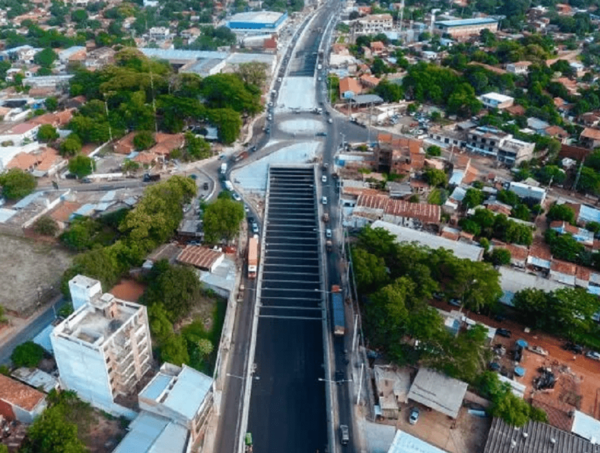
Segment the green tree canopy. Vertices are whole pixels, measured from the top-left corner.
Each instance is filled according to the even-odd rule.
[[[37,185],[37,182],[34,176],[20,169],[14,168],[9,170],[0,176],[0,186],[2,186],[2,194],[6,199],[13,200],[18,200],[28,195],[34,191]]]
[[[76,155],[82,148],[82,144],[78,137],[72,134],[62,142],[59,147],[60,153],[63,157],[71,157]]]
[[[17,367],[22,367],[35,368],[40,363],[44,356],[44,349],[40,346],[32,341],[28,341],[16,347],[11,355],[11,362]]]
[[[557,221],[555,220],[565,221],[571,224],[575,224],[575,213],[572,208],[565,204],[560,204],[554,203],[549,210],[546,216],[549,221]]]
[[[47,48],[35,54],[34,58],[34,62],[39,65],[43,67],[50,68],[54,62],[58,59],[58,55],[52,48]]]
[[[485,195],[483,191],[473,188],[469,188],[466,192],[465,196],[462,201],[463,206],[464,206],[468,209],[470,209],[481,205],[485,199]]]
[[[68,166],[69,172],[75,175],[79,178],[85,177],[89,175],[94,171],[95,165],[93,159],[83,155],[77,155],[69,160]]]
[[[39,234],[54,237],[58,233],[59,227],[56,221],[52,218],[50,216],[44,215],[37,220],[34,224],[34,231]]]
[[[55,127],[49,124],[43,124],[38,130],[37,136],[37,140],[41,142],[46,143],[54,141],[60,137]]]
[[[447,176],[444,171],[429,167],[424,171],[423,176],[426,182],[430,185],[436,187],[443,187],[447,185]]]
[[[135,135],[133,139],[133,143],[137,150],[146,150],[152,147],[156,143],[152,132],[146,131],[140,131]]]
[[[203,216],[205,240],[210,243],[216,243],[221,239],[230,240],[238,234],[241,222],[244,218],[244,210],[242,204],[231,199],[221,198],[208,205],[205,210]]]

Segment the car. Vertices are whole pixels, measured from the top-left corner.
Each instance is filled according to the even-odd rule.
[[[326,229],[325,232],[326,238],[331,238],[332,236],[332,230],[330,229]]]
[[[268,121],[272,121],[272,115],[268,115],[267,118]]]
[[[349,442],[350,437],[349,436],[349,430],[347,425],[340,425],[339,430],[340,428],[340,441],[342,445],[347,445]]]
[[[267,126],[264,130],[264,131],[266,134],[270,134],[270,128],[268,127]]]
[[[327,135],[327,133],[325,132],[319,132],[314,135],[319,136],[321,136],[326,137]]]
[[[223,160],[227,159],[227,156],[224,154],[220,154],[219,156],[219,160]]]
[[[232,193],[232,198],[236,201],[241,201],[241,199],[240,195],[235,192]]]
[[[327,198],[326,196],[322,196],[321,201],[323,205],[327,205]]]
[[[420,413],[419,409],[417,408],[412,408],[409,417],[409,422],[411,425],[415,425],[418,421]]]
[[[277,80],[278,82],[282,82],[282,78],[280,76]]]
[[[198,179],[197,178],[197,175],[195,174],[191,174],[189,177],[194,180]]]
[[[456,298],[450,298],[448,302],[449,304],[456,307],[460,307],[462,304],[461,300]]]
[[[322,179],[321,177],[322,183],[326,183],[327,181],[327,177],[326,175],[322,175]]]
[[[248,213],[250,212],[249,207],[247,204],[244,204],[244,210],[247,214]]]
[[[442,300],[444,297],[444,293],[440,292],[434,292],[433,295],[434,298],[438,300]]]
[[[588,358],[595,360],[600,361],[600,353],[599,353],[595,351],[589,351],[584,355]]]
[[[257,150],[257,146],[255,145],[253,145],[253,146],[249,148],[250,153],[251,152],[255,152]]]
[[[582,354],[583,352],[583,347],[579,345],[575,344],[571,342],[567,342],[562,346],[564,350],[570,351],[576,354]]]
[[[255,220],[253,216],[249,216],[248,215],[247,220],[250,226],[251,225],[256,222],[255,221]]]
[[[496,362],[490,362],[488,366],[488,368],[492,371],[500,372],[502,367],[501,366],[501,365]]]
[[[333,122],[332,118],[328,118],[327,122],[330,124],[334,123]]]
[[[511,338],[512,333],[511,332],[510,330],[502,328],[496,330],[496,334],[503,337],[507,338]]]
[[[197,246],[201,245],[199,241],[193,240],[186,243],[189,245]]]
[[[84,183],[90,183],[93,181],[89,178],[86,177],[82,179],[81,182]]]
[[[209,184],[208,182],[204,182],[203,185],[203,190],[209,190]]]
[[[255,221],[252,225],[252,231],[254,234],[258,234],[259,232],[258,224]]]

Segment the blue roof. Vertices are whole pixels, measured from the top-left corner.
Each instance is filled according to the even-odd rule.
[[[173,378],[172,376],[161,373],[159,373],[143,390],[139,395],[141,397],[156,400],[160,397],[165,389],[166,389]]]
[[[388,453],[445,453],[444,451],[420,439],[398,429]]]
[[[579,411],[575,411],[572,429],[571,428],[571,432],[580,436],[588,440],[593,443],[597,443],[600,439],[600,421],[595,419],[594,418]]]
[[[463,170],[454,170],[451,177],[449,181],[449,185],[459,185],[462,181],[464,177],[465,171]],[[461,200],[456,200],[459,201]]]
[[[92,204],[85,204],[78,209],[70,215],[70,219],[71,219],[75,217],[81,217],[90,215],[94,210],[96,205]]]
[[[26,196],[13,206],[13,208],[17,210],[22,209],[26,207],[32,202],[42,195],[43,195],[43,192],[35,192],[31,194]]]
[[[129,432],[116,448],[113,453],[182,453],[186,451],[188,435],[188,430],[181,425],[175,423],[166,418],[142,411],[129,427]]]
[[[179,375],[176,382],[164,401],[163,404],[177,412],[182,414],[189,419],[193,419],[196,413],[202,404],[206,396],[210,390],[213,382],[212,378],[204,374],[189,367],[185,366]]]
[[[499,19],[491,18],[472,18],[470,19],[463,19],[455,20],[439,21],[435,22],[435,25],[441,25],[445,27],[467,26],[470,25],[480,25],[484,24],[497,23]]]
[[[152,58],[156,58],[168,60],[187,60],[210,59],[226,59],[229,54],[225,52],[207,51],[179,50],[170,50],[147,48],[138,48],[145,56]]]
[[[600,222],[600,210],[582,204],[580,207],[578,221],[587,223],[591,221]]]

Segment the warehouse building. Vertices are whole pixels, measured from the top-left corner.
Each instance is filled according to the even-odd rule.
[[[227,23],[227,25],[233,32],[243,34],[254,33],[277,32],[288,17],[287,13],[283,13],[267,11],[261,11],[257,12],[249,12],[234,14]]]
[[[474,35],[478,35],[482,30],[487,29],[493,33],[497,32],[499,23],[498,19],[492,18],[473,18],[471,19],[451,20],[435,22],[435,32],[439,34],[446,34],[457,40],[464,39]]]

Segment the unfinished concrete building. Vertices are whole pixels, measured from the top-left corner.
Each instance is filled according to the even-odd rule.
[[[115,402],[117,397],[132,394],[136,385],[150,368],[152,360],[151,342],[146,308],[138,304],[117,299],[113,295],[96,293],[88,291],[89,299],[52,331],[51,340],[60,375],[61,387],[77,392],[80,398],[110,413],[134,416],[135,414]],[[70,282],[70,288],[80,283],[91,284],[90,288],[97,287],[92,279],[85,280],[78,276]],[[81,291],[79,302],[85,302],[85,291]]]

